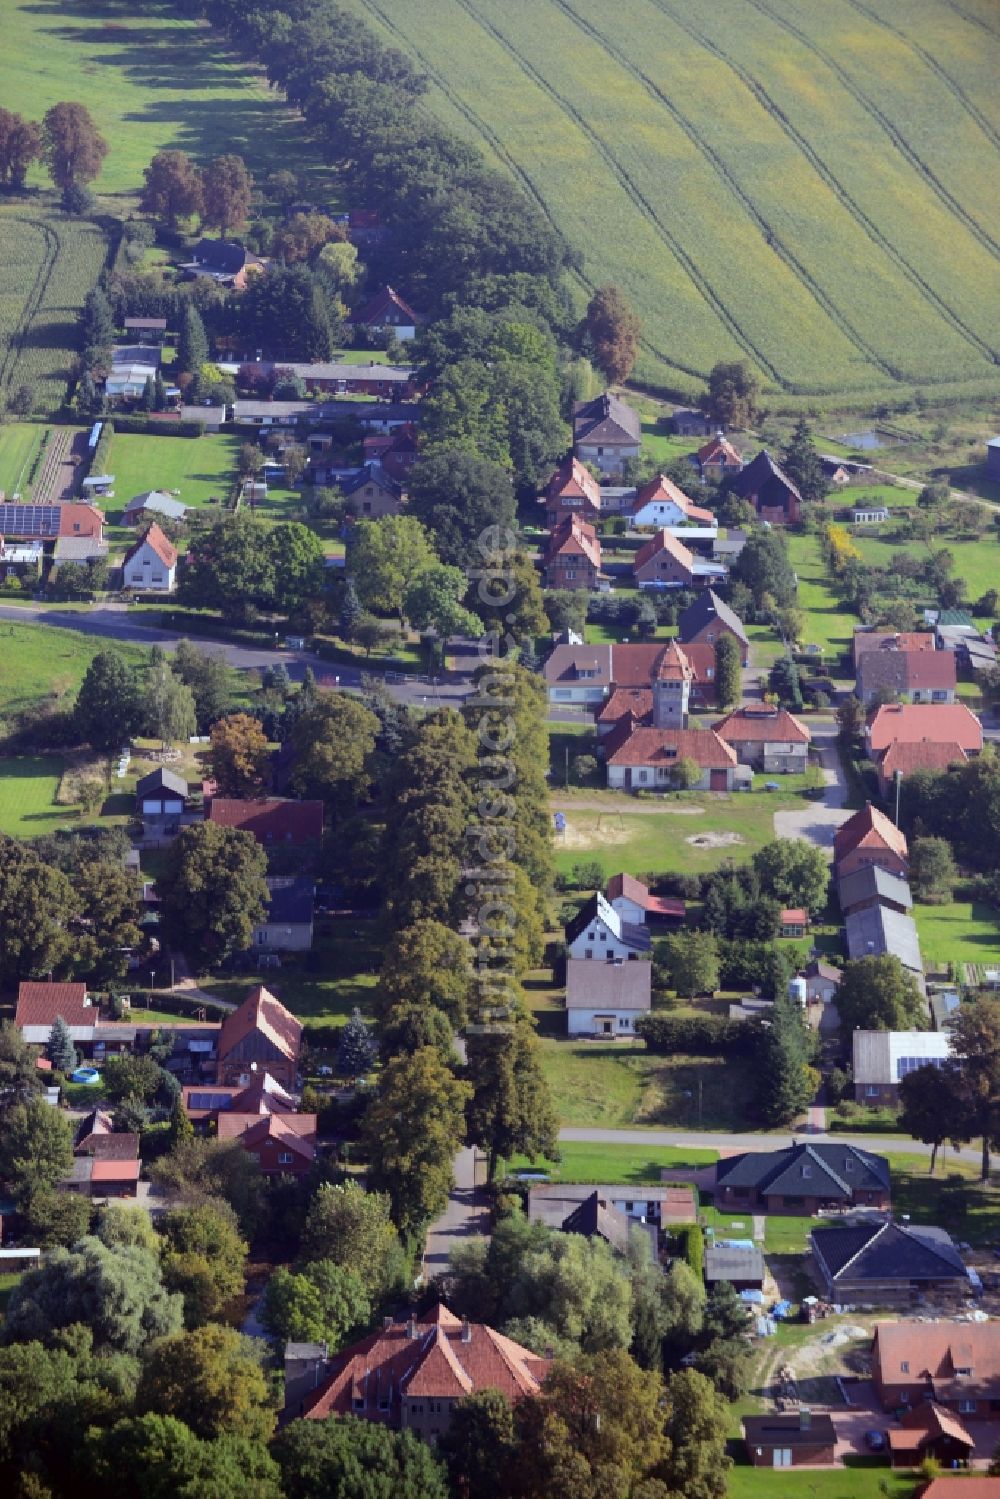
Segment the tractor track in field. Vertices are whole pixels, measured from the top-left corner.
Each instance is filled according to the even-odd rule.
[[[769,249],[781,260],[834,325],[859,353],[884,374],[893,379],[904,379],[903,372],[886,361],[863,337],[803,263],[764,216],[722,157],[700,134],[697,128],[677,107],[665,92],[607,37],[575,11],[567,0],[553,0],[553,4],[573,23],[605,51],[661,106],[725,185],[764,239]]]
[[[455,0],[458,5],[512,57],[522,71],[533,80],[576,125],[598,153],[633,204],[655,228],[660,238],[684,269],[702,297],[715,311],[738,344],[781,389],[789,389],[789,382],[783,379],[777,369],[741,326],[693,259],[666,226],[651,203],[607,145],[570,101],[561,95],[512,43],[467,0]]]
[[[992,362],[997,352],[983,339],[949,306],[905,256],[882,232],[789,118],[756,77],[684,16],[679,15],[666,0],[649,0],[652,5],[666,15],[699,45],[731,70],[799,150],[817,174],[870,239],[891,260],[922,296],[961,336]]]
[[[365,0],[366,5],[401,46],[415,57],[450,103],[488,143],[498,157],[522,186],[561,240],[563,236],[556,217],[548,206],[544,197],[530,177],[511,154],[495,131],[469,106],[456,93],[425,53],[416,44],[384,11],[374,0]],[[698,379],[708,378],[705,370],[679,363],[676,356],[658,348],[646,337],[640,336],[640,345],[650,355],[682,373]],[[597,285],[578,267],[571,271],[587,293],[592,295]]]
[[[946,70],[933,55],[890,21],[884,18],[860,0],[847,0],[848,4],[859,13],[891,33],[921,59],[970,116],[996,149],[1000,149],[1000,134],[977,106],[968,96],[963,88]]]
[[[881,128],[904,157],[926,182],[953,216],[958,219],[992,256],[1000,259],[1000,245],[958,201],[887,116],[856,82],[852,76],[832,54],[818,44],[799,26],[773,9],[765,0],[746,0],[750,5],[780,29],[792,36],[836,76],[853,99]]]
[[[0,391],[12,381],[12,376],[23,353],[25,340],[32,323],[42,305],[60,249],[60,240],[50,226],[39,220],[25,217],[20,221],[39,231],[43,238],[45,249],[30,289],[22,304],[21,314],[10,334],[7,351],[0,366]]]
[[[942,0],[942,2],[958,16],[969,24],[980,28],[988,34],[991,38],[996,39],[1000,33],[980,17],[966,11],[953,0]]]

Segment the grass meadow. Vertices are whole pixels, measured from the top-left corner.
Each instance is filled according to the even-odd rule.
[[[252,65],[232,52],[201,23],[180,18],[175,7],[154,3],[137,8],[120,0],[79,0],[70,7],[53,0],[7,0],[3,7],[4,46],[0,54],[0,95],[6,107],[38,120],[58,100],[82,99],[111,146],[95,186],[98,193],[135,193],[141,185],[143,169],[160,149],[181,148],[202,161],[230,151],[242,155],[257,178],[289,165],[308,182],[310,193],[329,193],[332,176],[295,113],[281,104]],[[28,182],[47,183],[47,176],[36,166]]]
[[[960,964],[966,963],[983,966],[1000,966],[1000,924],[995,910],[984,903],[957,899],[947,905],[935,906],[916,905],[913,912],[925,966],[941,971],[949,962],[954,965],[953,972],[956,979],[961,979]]]
[[[561,1125],[600,1128],[686,1128],[734,1132],[746,1128],[753,1088],[746,1062],[732,1058],[684,1056],[664,1057],[647,1052],[644,1047],[627,1043],[579,1042],[541,1038],[542,1063]]]
[[[26,493],[28,476],[46,429],[41,425],[19,422],[0,425],[0,490],[10,497],[16,492]]]
[[[552,1161],[542,1158],[532,1162],[526,1156],[516,1156],[506,1163],[508,1171],[537,1170],[547,1173],[553,1180],[568,1183],[616,1183],[659,1184],[662,1169],[697,1168],[712,1164],[719,1158],[716,1150],[695,1147],[612,1145],[593,1144],[588,1142],[567,1141],[560,1144],[560,1161]]]
[[[106,260],[107,242],[98,225],[61,214],[48,199],[0,203],[0,407],[4,407],[7,397],[22,384],[32,386],[36,409],[52,410],[62,402],[77,339],[76,321],[85,296],[95,284]],[[0,97],[10,106],[4,82],[0,75]],[[4,49],[0,58],[1,76],[5,59],[12,60],[10,50]]]
[[[109,645],[108,641],[66,629],[34,623],[10,623],[0,620],[0,735],[12,717],[44,705],[70,707],[93,655],[102,649],[112,648],[134,664],[139,664],[147,654],[139,647]]]
[[[150,489],[177,490],[182,503],[191,507],[201,507],[215,501],[224,502],[232,491],[241,439],[231,434],[207,434],[197,438],[163,437],[126,433],[115,433],[107,457],[107,470],[115,476],[115,500],[105,505],[109,519],[116,522],[131,498]]]
[[[989,175],[1000,123],[986,51],[974,20],[942,0],[906,8],[905,28],[887,0],[875,9],[837,0],[806,7],[793,0],[724,0],[698,8],[661,0],[488,0],[348,0],[394,43],[415,57],[431,78],[430,105],[522,182],[579,255],[578,295],[609,279],[623,287],[644,321],[639,382],[694,391],[717,358],[747,357],[772,391],[820,400],[883,391],[993,389],[994,258],[1000,233],[1000,184]]]
[[[28,838],[47,833],[74,820],[76,815],[73,809],[56,805],[55,797],[64,768],[64,761],[59,756],[0,757],[0,833],[19,838]]]

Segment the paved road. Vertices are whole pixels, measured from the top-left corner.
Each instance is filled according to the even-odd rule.
[[[930,1158],[931,1147],[903,1136],[872,1134],[858,1136],[842,1134],[810,1134],[807,1127],[792,1132],[761,1134],[733,1134],[692,1130],[565,1128],[558,1134],[561,1141],[600,1144],[677,1146],[720,1150],[734,1153],[751,1150],[772,1150],[803,1142],[845,1143],[868,1151],[909,1154]],[[956,1153],[963,1163],[978,1165],[981,1157],[980,1146],[975,1142]],[[947,1171],[947,1162],[955,1160],[956,1154],[949,1145],[942,1175]]]
[[[470,691],[468,680],[463,676],[436,685],[405,679],[389,680],[400,674],[389,673],[375,665],[363,668],[328,661],[313,653],[303,650],[250,647],[209,638],[185,636],[183,632],[142,624],[122,606],[102,605],[88,611],[61,611],[39,606],[0,605],[0,621],[39,623],[80,633],[150,647],[158,645],[168,652],[175,650],[181,639],[188,638],[207,654],[222,657],[230,666],[242,670],[259,670],[279,662],[284,664],[293,680],[301,680],[307,668],[311,668],[322,684],[359,688],[363,676],[383,677],[389,691],[398,701],[413,706],[433,706],[459,703]]]
[[[837,830],[850,814],[845,807],[848,795],[848,788],[836,745],[836,725],[819,721],[811,724],[814,745],[818,749],[825,782],[825,788],[822,802],[805,801],[800,808],[775,811],[774,826],[775,835],[779,837],[808,839],[831,853],[834,836]]]
[[[455,1184],[450,1194],[447,1206],[441,1217],[432,1224],[428,1232],[423,1262],[423,1273],[425,1282],[447,1269],[450,1252],[455,1245],[473,1236],[487,1236],[489,1232],[489,1217],[483,1194],[477,1192],[475,1185],[475,1163],[478,1152],[469,1146],[456,1156],[454,1164]]]

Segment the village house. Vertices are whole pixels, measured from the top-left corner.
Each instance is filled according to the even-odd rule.
[[[160,317],[126,317],[123,322],[123,326],[126,336],[132,335],[138,337],[144,342],[151,342],[162,343],[167,331],[167,319]]]
[[[254,927],[251,940],[252,950],[256,955],[311,950],[313,938],[315,882],[307,876],[268,876],[267,881],[269,895],[265,920]]]
[[[849,819],[834,833],[834,861],[835,877],[839,880],[861,868],[874,865],[904,879],[908,877],[908,847],[906,838],[887,816],[869,802]]]
[[[593,1189],[582,1201],[575,1205],[560,1223],[551,1225],[562,1232],[578,1234],[589,1239],[601,1239],[620,1255],[626,1255],[630,1246],[640,1239],[645,1239],[649,1246],[651,1259],[655,1262],[658,1251],[658,1232],[655,1224],[643,1222],[631,1216],[600,1195],[598,1189]]]
[[[837,892],[841,911],[845,917],[872,907],[881,906],[889,910],[905,915],[911,912],[913,903],[909,885],[906,880],[877,866],[868,865],[858,869],[838,881]]]
[[[302,846],[320,843],[323,835],[324,803],[318,800],[304,801],[276,798],[249,800],[225,798],[206,792],[204,799],[206,820],[220,826],[239,829],[250,832],[258,843],[266,848],[278,845]]]
[[[640,589],[680,588],[687,589],[705,588],[723,583],[729,574],[724,564],[698,558],[669,530],[661,529],[643,545],[635,555],[633,566],[633,576]]]
[[[99,1017],[99,1010],[88,993],[84,982],[62,982],[22,981],[19,985],[14,1024],[20,1031],[24,1041],[33,1045],[46,1045],[57,1015],[64,1020],[76,1045],[93,1040],[93,1031]]]
[[[996,1419],[1000,1416],[1000,1320],[978,1323],[945,1321],[883,1322],[876,1324],[872,1354],[872,1379],[884,1410],[894,1411],[901,1407],[919,1408],[928,1400],[957,1414]]]
[[[811,732],[801,721],[785,709],[777,706],[753,704],[736,709],[712,726],[722,740],[733,747],[740,763],[769,773],[803,771],[807,768]]]
[[[408,399],[416,393],[415,369],[411,366],[372,363],[261,361],[239,367],[240,384],[249,384],[261,375],[272,376],[278,373],[301,380],[310,394],[350,395],[387,400]]]
[[[545,587],[552,589],[592,591],[598,587],[602,579],[601,566],[602,562],[601,545],[593,526],[575,516],[568,516],[551,536],[542,563]]]
[[[646,962],[628,962],[621,958],[606,962],[569,958],[566,965],[566,993],[567,1033],[571,1036],[592,1036],[635,1039],[635,1017],[650,1011],[652,963]]]
[[[814,959],[806,967],[801,970],[798,976],[803,979],[806,985],[806,995],[807,1003],[829,1003],[834,999],[843,976],[842,970],[819,959]]]
[[[720,430],[694,454],[689,455],[689,460],[703,482],[719,483],[725,478],[739,473],[744,465],[742,456]]]
[[[608,391],[592,400],[576,403],[573,416],[574,455],[583,463],[593,465],[603,477],[622,477],[628,461],[639,457],[641,445],[641,422],[635,410],[619,397]]]
[[[705,1245],[703,1273],[706,1289],[710,1291],[723,1282],[729,1284],[737,1293],[762,1291],[765,1275],[764,1252],[751,1242],[713,1241]]]
[[[862,655],[869,651],[889,648],[909,653],[918,652],[932,652],[936,650],[935,635],[929,632],[888,632],[862,626],[855,631],[852,645],[855,670],[859,668]]]
[[[554,706],[591,706],[603,703],[612,686],[612,648],[610,644],[587,645],[557,644],[545,663],[542,674],[548,689],[549,700]]]
[[[379,460],[366,463],[360,471],[351,478],[342,480],[340,488],[360,519],[376,519],[400,513],[406,498],[406,493],[402,484],[391,476]]]
[[[378,462],[389,477],[404,486],[419,453],[416,428],[413,424],[407,424],[390,433],[370,433],[363,438],[362,455],[364,463]]]
[[[562,1183],[531,1184],[528,1194],[528,1218],[530,1223],[541,1223],[550,1228],[561,1229],[567,1216],[575,1211],[595,1194],[611,1210],[624,1216],[637,1225],[652,1225],[664,1232],[675,1226],[694,1223],[697,1219],[697,1205],[694,1190],[691,1186],[601,1184],[596,1186]]]
[[[887,704],[880,706],[870,720],[865,732],[866,745],[869,757],[877,763],[892,743],[915,743],[930,741],[948,745],[958,744],[967,757],[981,753],[983,741],[982,727],[979,720],[963,702],[945,704]]]
[[[69,1171],[57,1184],[58,1190],[96,1199],[133,1198],[137,1195],[141,1164],[138,1158],[138,1135],[110,1137],[118,1142],[122,1153],[101,1155],[89,1153],[75,1155]]]
[[[170,836],[179,831],[182,819],[189,807],[190,790],[185,778],[166,768],[160,767],[139,779],[135,790],[136,812],[142,821],[144,838]]]
[[[610,963],[617,959],[636,959],[651,952],[651,937],[645,926],[624,921],[600,892],[596,892],[565,926],[565,939],[567,960],[598,960]]]
[[[899,1103],[899,1085],[904,1077],[924,1066],[941,1066],[950,1058],[952,1046],[951,1033],[947,1031],[912,1031],[904,1032],[855,1030],[852,1035],[852,1071],[855,1101],[872,1107],[895,1106]]]
[[[784,473],[766,449],[762,449],[755,457],[732,481],[731,491],[752,504],[760,520],[779,525],[796,523],[801,517],[802,496],[794,482]]]
[[[910,703],[953,703],[955,696],[957,677],[955,656],[949,651],[901,650],[892,642],[885,642],[880,648],[863,650],[858,661],[856,695],[867,708],[877,701],[893,700]]]
[[[837,1435],[832,1417],[827,1413],[814,1412],[804,1406],[795,1412],[745,1416],[741,1418],[745,1448],[752,1466],[779,1469],[811,1466],[834,1467]]]
[[[865,1207],[888,1210],[890,1203],[890,1173],[887,1159],[846,1143],[828,1142],[811,1144],[798,1143],[775,1151],[742,1153],[720,1161],[716,1168],[715,1205],[741,1209],[759,1208],[766,1212],[812,1215],[826,1210]]]
[[[102,543],[104,514],[90,503],[73,501],[51,504],[28,504],[17,502],[0,502],[0,534],[6,539],[52,541],[71,538],[83,538],[96,543]]]
[[[895,956],[923,991],[923,968],[916,925],[911,916],[878,904],[852,912],[845,919],[845,935],[849,958],[853,960],[886,955]]]
[[[929,1401],[915,1409],[905,1411],[887,1433],[891,1467],[896,1468],[916,1468],[929,1460],[945,1467],[965,1466],[969,1463],[975,1449],[975,1439],[956,1413]]]
[[[202,238],[193,249],[190,261],[180,264],[179,268],[189,279],[208,279],[219,285],[228,286],[236,290],[245,290],[250,274],[264,269],[266,262],[250,252],[240,244],[219,239]]]
[[[600,487],[593,475],[578,458],[569,455],[551,476],[539,501],[545,508],[545,524],[552,532],[570,516],[577,516],[593,525],[602,516],[602,499]]]
[[[178,553],[155,520],[145,533],[125,554],[123,561],[123,587],[145,593],[168,593],[174,591]]]
[[[138,525],[146,516],[161,517],[177,522],[183,521],[187,508],[180,500],[175,498],[165,491],[151,490],[134,496],[125,507],[122,518],[124,525]]]
[[[682,921],[687,913],[684,900],[674,897],[653,896],[646,885],[627,873],[618,873],[609,878],[606,889],[606,898],[624,921],[637,924],[662,920]]]
[[[411,341],[416,335],[417,329],[425,321],[393,287],[385,284],[352,319],[354,326],[364,329],[370,338],[379,338],[391,329],[400,341]]]
[[[968,1296],[970,1288],[965,1266],[949,1234],[941,1228],[900,1224],[889,1221],[857,1223],[818,1227],[811,1231],[811,1248],[826,1298],[833,1303],[883,1306],[912,1303],[923,1297]]]
[[[740,651],[740,663],[743,668],[749,667],[749,641],[742,623],[730,606],[711,588],[706,588],[678,616],[678,639],[685,647],[697,644],[715,646],[722,634],[728,634],[736,641]]]
[[[217,1120],[217,1136],[220,1141],[234,1140],[244,1149],[265,1177],[300,1177],[309,1173],[316,1158],[317,1115],[274,1111],[261,1114],[243,1115],[231,1109],[219,1113]]]
[[[607,771],[607,783],[610,789],[667,789],[677,784],[677,765],[683,761],[693,762],[701,771],[700,779],[686,789],[718,791],[731,791],[737,783],[738,763],[735,751],[711,730],[638,726],[628,714],[615,727],[601,744]]]
[[[217,1126],[219,1114],[230,1111],[245,1116],[295,1112],[295,1098],[266,1071],[257,1070],[247,1086],[204,1083],[185,1084],[182,1088],[182,1103],[185,1111],[198,1133]]]
[[[920,771],[944,772],[953,766],[967,762],[969,756],[958,742],[941,742],[928,739],[920,741],[897,740],[891,743],[878,760],[876,770],[880,795],[887,799],[893,794],[897,776],[901,779]]]
[[[800,939],[806,935],[809,925],[809,912],[805,908],[797,907],[787,907],[780,910],[779,915],[779,937],[789,939]]]
[[[677,436],[711,436],[716,434],[719,430],[717,421],[707,414],[697,409],[685,408],[675,408],[670,418],[673,431]]]
[[[303,1026],[264,986],[257,986],[240,1006],[225,1017],[218,1037],[217,1082],[242,1087],[250,1085],[256,1072],[267,1072],[284,1088],[291,1092],[297,1091],[298,1064]]]
[[[398,1430],[408,1430],[432,1444],[448,1430],[455,1403],[483,1390],[497,1390],[510,1404],[538,1395],[551,1363],[487,1326],[455,1317],[442,1302],[425,1313],[399,1322],[386,1316],[380,1328],[309,1370],[304,1379],[285,1378],[285,1418],[323,1419],[330,1416],[351,1416],[376,1422]]]
[[[706,534],[711,538],[718,532],[718,522],[713,512],[697,505],[676,485],[661,472],[638,490],[636,496],[626,512],[633,528],[650,527],[672,531],[690,529],[697,535]]]

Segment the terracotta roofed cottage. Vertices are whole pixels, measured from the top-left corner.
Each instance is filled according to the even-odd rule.
[[[958,742],[942,742],[931,740],[912,741],[898,740],[890,744],[879,760],[877,770],[880,795],[888,797],[897,775],[901,778],[919,771],[944,772],[952,766],[966,763],[969,757]]]
[[[448,1429],[455,1402],[473,1393],[495,1388],[511,1403],[538,1395],[551,1363],[484,1324],[462,1321],[440,1303],[421,1317],[402,1321],[387,1319],[381,1328],[327,1360],[315,1388],[305,1391],[286,1388],[286,1415],[313,1419],[349,1415],[408,1430],[432,1442]]]
[[[878,707],[866,730],[866,740],[871,758],[877,759],[895,742],[917,742],[932,740],[949,745],[957,743],[967,755],[980,754],[983,742],[982,726],[978,718],[962,703],[944,704],[889,704]]]
[[[881,1322],[876,1325],[872,1354],[872,1378],[884,1409],[891,1411],[902,1407],[918,1407],[929,1400],[961,1415],[1000,1419],[1000,1320],[977,1323],[926,1320],[919,1322]]]
[[[681,540],[668,529],[662,528],[634,554],[633,573],[639,588],[679,588],[698,589],[725,582],[728,572],[726,565],[697,558]]]
[[[636,924],[657,918],[684,919],[686,912],[684,899],[652,895],[646,885],[634,877],[624,872],[615,874],[608,879],[605,898],[624,920]]]
[[[218,1038],[217,1082],[246,1087],[257,1072],[267,1072],[285,1089],[296,1092],[302,1025],[264,986],[257,986],[237,1010],[226,1016]]]
[[[266,847],[278,844],[301,845],[321,841],[323,833],[324,804],[318,800],[307,801],[273,798],[246,800],[219,797],[212,794],[206,805],[206,820],[217,825],[250,832],[258,843]]]
[[[701,479],[719,482],[725,477],[739,473],[744,465],[742,456],[722,432],[719,432],[694,453],[689,455],[689,460],[697,471]]]
[[[864,807],[847,820],[837,831],[834,838],[834,864],[836,876],[839,880],[865,866],[876,865],[905,879],[908,875],[908,845],[905,836],[887,816],[869,802]]]
[[[753,704],[736,709],[712,726],[719,737],[734,748],[740,762],[766,772],[804,771],[807,765],[811,733],[804,723],[784,708],[765,704]]]
[[[693,789],[731,791],[736,783],[737,759],[736,752],[711,730],[675,729],[636,726],[630,717],[625,717],[604,741],[608,786],[614,789],[666,789],[675,783],[677,764],[684,759],[694,761],[703,773]]]
[[[956,658],[953,652],[899,649],[893,641],[886,641],[879,648],[863,650],[857,661],[857,697],[868,707],[883,693],[908,703],[950,703],[954,701],[957,681]]]
[[[592,590],[596,588],[601,577],[601,545],[593,526],[576,516],[566,516],[551,536],[543,563],[545,585],[549,588],[571,590]]]
[[[175,585],[178,552],[155,520],[142,537],[138,539],[126,553],[123,562],[123,584],[126,588],[146,592],[172,592]]]
[[[370,299],[368,303],[353,317],[354,324],[366,328],[370,334],[379,335],[391,327],[399,339],[405,341],[413,339],[419,326],[425,321],[393,287],[386,285]]]
[[[700,530],[718,531],[718,522],[713,512],[697,505],[670,479],[661,473],[639,488],[627,512],[634,527],[650,526],[670,529],[688,526]]]
[[[26,1042],[37,1045],[46,1045],[56,1017],[61,1016],[69,1028],[73,1041],[90,1040],[99,1018],[99,1010],[92,1004],[85,984],[81,982],[57,982],[25,981],[20,983],[15,1014],[15,1024]]]
[[[566,458],[551,476],[539,503],[545,506],[547,527],[552,531],[569,516],[576,515],[592,524],[602,515],[602,498],[599,484],[592,474],[578,458],[571,456]]]

